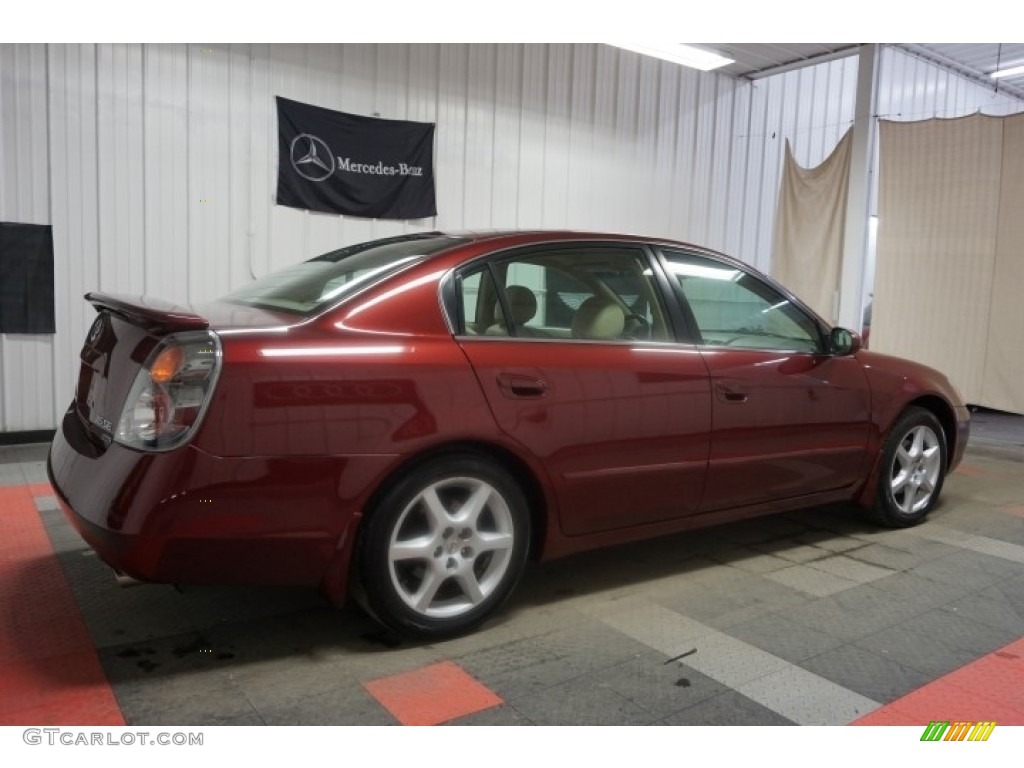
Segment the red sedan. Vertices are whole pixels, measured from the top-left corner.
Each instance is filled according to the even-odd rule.
[[[134,579],[170,583],[250,583],[318,586],[339,605],[351,591],[385,625],[423,639],[451,636],[475,627],[509,595],[529,558],[543,558],[781,510],[854,500],[883,525],[915,525],[933,508],[968,439],[969,413],[944,375],[919,364],[862,350],[857,334],[829,326],[786,290],[738,261],[678,242],[600,233],[421,233],[345,247],[258,280],[210,305],[187,309],[142,298],[88,294],[98,314],[83,347],[77,391],[53,442],[47,467],[66,514],[105,562]]]

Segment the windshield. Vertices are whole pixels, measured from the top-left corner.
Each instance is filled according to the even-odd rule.
[[[244,287],[225,296],[222,300],[250,306],[307,314],[311,314],[339,301],[356,290],[421,259],[460,243],[464,239],[433,233],[429,233],[382,239],[338,249],[265,276]]]

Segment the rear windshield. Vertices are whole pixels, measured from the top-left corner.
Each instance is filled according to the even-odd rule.
[[[225,296],[222,300],[245,305],[304,314],[311,314],[338,302],[353,292],[428,256],[460,243],[464,239],[433,233],[402,236],[362,243],[326,253],[304,262],[267,275],[244,287]]]

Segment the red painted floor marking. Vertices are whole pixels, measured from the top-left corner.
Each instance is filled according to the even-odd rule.
[[[37,512],[34,497],[54,495],[51,486],[40,484],[0,487],[0,725],[125,725],[124,721],[80,613]]]
[[[987,470],[979,467],[961,462],[957,469],[953,473],[968,476],[984,476],[990,474]]]
[[[35,497],[54,496],[55,494],[51,485],[48,483],[37,483],[26,486],[31,496]]]
[[[1024,518],[1024,505],[1005,504],[1003,505],[999,505],[999,508],[1010,513],[1018,517]]]
[[[503,700],[453,662],[446,661],[418,669],[378,679],[364,683],[364,688],[372,695],[404,725],[434,725],[503,704]]]
[[[855,725],[925,725],[934,720],[994,721],[1001,725],[1024,725],[1024,637],[1013,643],[960,668],[855,721]]]

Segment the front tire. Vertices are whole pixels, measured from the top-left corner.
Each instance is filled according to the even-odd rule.
[[[883,446],[879,467],[878,485],[875,503],[871,511],[873,517],[881,524],[895,528],[912,526],[922,521],[937,503],[944,481],[947,465],[947,449],[945,435],[935,415],[926,409],[914,406],[907,409],[893,426]]]
[[[486,619],[511,593],[525,566],[530,535],[530,519],[525,497],[515,480],[503,468],[476,455],[465,454],[431,460],[406,475],[373,506],[360,541],[358,564],[364,607],[382,623],[400,633],[420,639],[438,640],[466,633]]]

